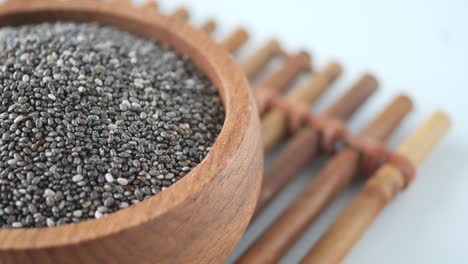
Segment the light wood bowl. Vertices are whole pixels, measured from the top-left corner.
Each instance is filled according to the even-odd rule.
[[[179,52],[188,56],[212,81],[220,92],[225,107],[226,115],[224,126],[212,149],[206,158],[186,176],[169,188],[145,201],[97,220],[92,220],[50,228],[22,229],[0,229],[0,263],[222,263],[239,241],[247,226],[253,213],[260,189],[263,160],[258,116],[256,108],[245,78],[229,54],[211,40],[208,35],[174,19],[142,9],[127,7],[120,0],[117,4],[90,0],[80,1],[21,1],[13,0],[0,7],[0,26],[28,24],[57,21],[96,22],[113,26],[169,44]]]

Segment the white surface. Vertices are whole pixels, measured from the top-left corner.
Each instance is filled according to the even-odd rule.
[[[319,104],[317,109],[322,109],[331,102],[353,82],[361,72],[369,70],[377,75],[381,81],[381,90],[352,121],[352,128],[360,128],[395,95],[403,91],[414,97],[416,109],[391,141],[394,146],[435,109],[446,109],[452,116],[455,124],[450,133],[421,168],[414,184],[387,207],[380,215],[346,259],[345,263],[373,264],[378,263],[468,263],[468,183],[467,152],[468,122],[467,116],[468,94],[468,2],[460,0],[434,1],[391,1],[349,0],[309,1],[291,0],[287,1],[247,0],[228,1],[199,0],[195,1],[164,1],[163,9],[169,11],[178,5],[189,6],[194,16],[193,23],[200,23],[207,18],[215,18],[221,25],[219,37],[225,35],[237,25],[247,26],[254,36],[247,50],[258,46],[262,40],[274,36],[281,40],[290,52],[304,47],[313,53],[315,63],[319,68],[334,58],[345,65],[345,74]],[[231,259],[242,252],[303,187],[320,167],[319,162],[299,177],[281,196],[272,207],[253,224]],[[281,263],[296,263],[328,227],[358,189],[358,183],[341,196],[288,254]]]

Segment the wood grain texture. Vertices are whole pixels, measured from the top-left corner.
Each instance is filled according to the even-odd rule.
[[[295,89],[287,95],[286,100],[289,103],[293,105],[298,104],[304,105],[309,107],[311,105],[320,98],[320,97],[340,75],[342,71],[341,66],[336,63],[332,63],[327,65],[324,70],[312,73]],[[288,116],[284,111],[277,109],[272,109],[271,111],[264,115],[261,121],[261,126],[265,153],[267,153],[281,141],[286,136],[288,128]]]
[[[301,263],[308,264],[315,264],[319,263],[327,264],[340,263],[347,254],[384,207],[406,186],[405,178],[397,168],[391,165],[384,165],[371,177],[345,210],[341,214],[327,232],[321,237],[317,243],[304,258]],[[445,134],[450,126],[450,122],[449,118],[445,113],[437,112],[430,117],[398,148],[397,152],[403,155],[410,160],[417,166],[427,157],[436,144],[438,144]]]
[[[255,213],[256,217],[272,200],[297,174],[303,170],[305,166],[315,158],[319,149],[318,147],[320,134],[317,130],[310,128],[303,128],[296,133],[277,157],[272,162],[272,164],[265,173],[260,196]],[[369,74],[365,74],[341,97],[331,106],[325,112],[326,115],[340,119],[344,121],[348,120],[358,109],[377,89],[377,80]]]
[[[253,259],[257,263],[276,263],[285,253],[302,235],[307,229],[319,216],[323,211],[349,184],[358,173],[360,156],[359,152],[353,149],[345,149],[332,158],[329,162],[318,174],[311,183],[304,190],[273,223],[252,245],[242,256],[237,263],[252,263]],[[363,132],[363,135],[379,141],[387,139],[395,130],[404,118],[412,108],[412,103],[407,97],[401,96],[395,99],[382,113],[377,116]]]
[[[263,159],[257,110],[247,83],[240,69],[229,54],[220,46],[214,43],[208,35],[194,29],[175,18],[167,17],[157,13],[137,12],[133,9],[116,7],[113,2],[84,1],[34,1],[10,1],[0,7],[0,26],[57,21],[97,22],[101,24],[110,25],[169,44],[181,53],[187,55],[212,81],[219,91],[225,107],[226,117],[224,126],[210,153],[201,163],[182,179],[163,192],[145,201],[97,220],[93,220],[51,228],[23,229],[0,229],[0,263],[130,263],[215,263],[221,263],[228,256],[243,234],[254,211],[261,183]]]
[[[231,53],[235,53],[239,51],[248,40],[249,38],[249,34],[247,30],[243,28],[238,28],[228,35],[221,43],[221,44],[225,49]]]
[[[264,45],[254,52],[241,62],[241,67],[248,80],[254,79],[270,60],[281,53],[282,51],[280,44],[277,40],[268,40]]]

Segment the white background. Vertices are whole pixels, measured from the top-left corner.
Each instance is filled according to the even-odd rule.
[[[390,263],[468,263],[468,173],[467,164],[468,110],[468,1],[457,0],[422,1],[386,0],[376,1],[366,0],[290,1],[244,0],[230,1],[199,0],[195,1],[165,1],[162,5],[163,10],[169,12],[179,5],[189,6],[193,15],[192,23],[199,24],[207,18],[215,18],[220,24],[218,37],[224,36],[238,25],[246,26],[254,37],[245,51],[257,47],[267,38],[278,37],[289,52],[304,48],[313,54],[315,65],[319,68],[332,60],[337,60],[345,66],[345,74],[317,106],[317,110],[322,109],[335,99],[364,71],[375,73],[381,81],[381,90],[352,121],[352,128],[359,129],[394,96],[401,92],[411,95],[415,102],[415,110],[390,142],[394,146],[435,109],[443,109],[449,112],[453,118],[454,126],[449,134],[420,169],[416,180],[412,186],[394,200],[378,217],[344,262],[361,264]],[[253,225],[235,252],[231,261],[246,248],[310,180],[322,164],[318,162],[301,175]],[[342,195],[336,201],[311,228],[281,262],[296,264],[332,222],[359,188],[358,182]]]

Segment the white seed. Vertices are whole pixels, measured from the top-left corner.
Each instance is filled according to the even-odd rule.
[[[48,98],[54,101],[56,100],[56,96],[52,94],[48,94]]]
[[[83,180],[83,176],[80,174],[73,176],[72,181],[75,182],[79,182]]]
[[[23,61],[30,59],[29,58],[29,54],[28,53],[24,53],[20,56],[20,60]]]
[[[103,213],[97,210],[94,215],[96,219],[102,218],[104,215]]]
[[[30,78],[29,75],[23,75],[22,77],[22,81],[25,82],[29,82]]]
[[[96,209],[99,211],[103,213],[104,213],[108,212],[108,208],[104,206],[100,206]]]
[[[117,130],[117,125],[115,124],[109,124],[108,127],[109,130],[113,131]]]
[[[55,196],[55,192],[50,189],[46,189],[44,192],[44,195],[47,197],[51,197]]]
[[[13,224],[12,222],[12,227],[15,228],[21,228],[23,226],[21,222],[14,222]]]
[[[114,182],[114,178],[110,173],[106,173],[105,176],[105,178],[107,182],[112,183]]]
[[[169,180],[174,178],[176,176],[172,173],[169,173],[165,175],[165,179],[168,179]]]
[[[117,181],[119,184],[124,186],[128,184],[128,180],[124,178],[118,178]]]
[[[73,216],[79,218],[82,216],[82,211],[81,210],[77,210],[73,212]]]
[[[52,227],[55,226],[55,221],[51,218],[47,218],[46,221],[46,223],[48,227]]]
[[[80,181],[76,184],[79,186],[85,186],[86,185],[86,181]]]
[[[18,124],[22,122],[24,120],[24,116],[20,115],[18,116],[14,119],[14,123]]]

